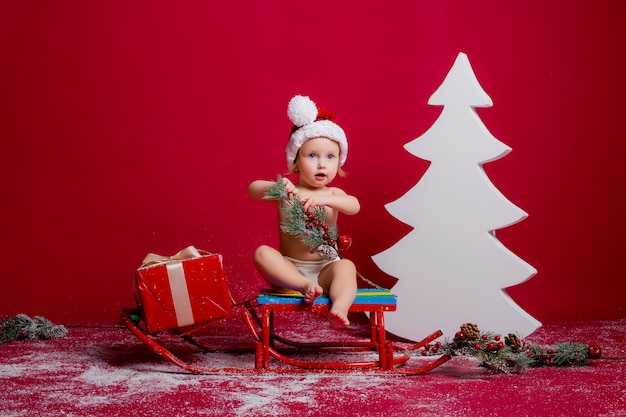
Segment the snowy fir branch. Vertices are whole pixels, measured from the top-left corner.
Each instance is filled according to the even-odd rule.
[[[278,175],[276,183],[266,191],[266,196],[286,201],[287,203],[283,209],[285,214],[284,221],[282,221],[280,227],[282,231],[288,234],[299,237],[302,242],[312,250],[324,245],[336,248],[338,229],[335,225],[329,227],[325,223],[327,214],[325,208],[320,206],[315,206],[309,211],[305,210],[304,205],[298,197],[293,195],[289,195],[285,189],[282,177]]]
[[[277,180],[274,185],[267,190],[265,194],[267,197],[271,197],[280,200],[285,200],[288,198],[288,194],[284,186],[284,183],[281,175],[278,175]]]
[[[570,342],[558,343],[551,346],[535,345],[528,343],[515,334],[510,333],[504,338],[491,332],[481,332],[476,324],[466,323],[461,328],[452,341],[439,342],[425,346],[420,352],[422,356],[442,355],[474,357],[480,361],[480,365],[494,373],[522,373],[530,367],[555,366],[583,366],[587,364],[589,359],[598,359],[601,355],[601,349],[596,345],[590,346],[586,344],[577,342]]]
[[[36,316],[32,318],[24,314],[17,315],[3,319],[0,323],[0,344],[18,340],[56,339],[64,337],[68,332],[66,327],[62,325],[56,325],[45,318],[40,316]]]

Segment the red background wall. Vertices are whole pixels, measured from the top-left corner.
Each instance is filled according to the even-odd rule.
[[[369,258],[397,241],[410,229],[388,214],[383,206],[404,194],[418,181],[428,165],[405,151],[403,145],[423,133],[436,119],[441,109],[426,104],[460,52],[466,52],[481,84],[494,101],[494,107],[477,111],[488,129],[514,152],[485,166],[491,180],[509,199],[531,215],[527,220],[497,232],[502,243],[540,271],[533,279],[508,290],[514,299],[538,320],[623,317],[626,285],[624,261],[625,237],[623,101],[626,94],[626,3],[620,0],[596,2],[532,1],[514,5],[496,1],[458,2],[258,2],[1,1],[0,5],[0,98],[2,258],[0,316],[26,313],[66,324],[101,325],[116,323],[119,308],[132,304],[131,287],[132,274],[147,252],[172,254],[190,244],[224,255],[232,293],[237,300],[253,295],[262,285],[249,259],[258,244],[276,242],[274,207],[247,199],[246,185],[255,178],[272,178],[285,171],[284,150],[290,126],[284,111],[292,95],[305,94],[335,111],[350,140],[347,176],[335,184],[360,197],[363,208],[357,216],[342,218],[341,229],[355,239],[347,256],[355,260],[364,275],[384,286],[395,282],[379,271]]]

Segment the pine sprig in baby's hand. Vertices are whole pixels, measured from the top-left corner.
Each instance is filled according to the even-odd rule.
[[[276,183],[268,189],[265,195],[272,198],[289,201],[287,207],[283,209],[285,212],[285,220],[281,223],[280,227],[282,231],[291,235],[299,237],[302,242],[312,250],[317,249],[322,258],[334,259],[338,256],[337,245],[338,228],[334,225],[330,227],[325,224],[327,214],[325,207],[315,206],[309,211],[306,210],[301,200],[295,195],[291,195],[287,191],[282,177],[278,175]]]
[[[278,174],[276,183],[266,191],[265,196],[281,200],[285,200],[289,198],[289,194],[286,190],[282,176]]]

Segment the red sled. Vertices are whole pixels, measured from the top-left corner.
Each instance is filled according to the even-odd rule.
[[[331,303],[327,295],[320,296],[313,304],[306,304],[301,294],[277,294],[263,291],[256,297],[240,303],[235,303],[228,289],[221,254],[201,254],[192,246],[171,257],[161,257],[151,254],[146,258],[152,264],[138,268],[135,278],[136,309],[124,308],[119,316],[129,330],[157,354],[187,371],[198,374],[210,374],[227,372],[242,373],[260,373],[267,372],[286,373],[319,372],[378,372],[397,375],[419,375],[434,369],[451,358],[447,354],[412,366],[409,360],[420,349],[443,334],[438,330],[417,343],[402,347],[386,338],[384,313],[396,311],[396,296],[387,289],[359,289],[349,312],[370,313],[370,335],[360,340],[293,340],[280,335],[274,327],[274,314],[297,312],[307,314],[328,313]],[[185,360],[164,345],[161,340],[179,338],[207,353],[215,351],[195,341],[190,335],[212,324],[233,316],[240,316],[251,334],[255,368],[218,368],[198,366]],[[350,355],[348,360],[302,360],[293,358],[300,352],[316,352],[323,354],[334,352]],[[285,369],[273,367],[273,360],[288,365]],[[370,353],[377,353],[373,359]],[[164,336],[162,331],[170,334]]]

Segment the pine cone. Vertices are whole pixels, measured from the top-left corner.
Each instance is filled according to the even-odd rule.
[[[521,339],[514,334],[510,333],[505,338],[505,344],[511,347],[512,352],[517,352],[521,350],[523,343]]]
[[[477,325],[472,323],[466,323],[461,326],[461,331],[464,337],[467,339],[471,340],[478,339],[480,334],[480,331]]]
[[[327,244],[322,244],[317,248],[317,252],[322,259],[329,260],[329,261],[334,260],[338,257],[338,253],[336,249],[333,247]]]

